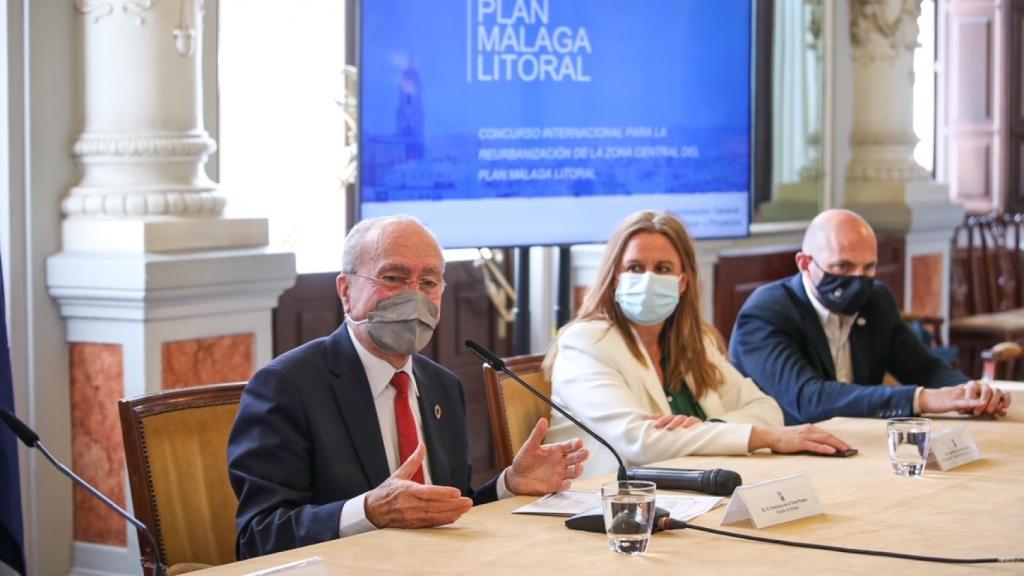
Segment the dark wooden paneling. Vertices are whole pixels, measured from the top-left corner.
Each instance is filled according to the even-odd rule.
[[[490,424],[483,381],[481,362],[463,346],[464,339],[471,338],[495,351],[500,356],[511,356],[511,326],[503,333],[498,318],[485,292],[481,271],[470,262],[455,262],[447,265],[445,277],[447,284],[441,307],[441,320],[433,338],[423,353],[457,374],[463,381],[466,397],[471,460],[474,466],[475,483],[479,484],[496,474],[490,435]],[[343,320],[343,309],[336,293],[335,273],[300,274],[295,286],[282,295],[274,312],[274,355],[278,355],[308,341],[331,334]],[[505,274],[510,277],[511,259],[506,257]]]
[[[715,268],[714,311],[716,327],[727,341],[739,312],[748,297],[760,286],[775,280],[790,276],[797,272],[795,257],[798,247],[780,249],[758,250],[721,256]],[[891,236],[879,238],[877,279],[890,287],[899,308],[903,307],[905,242],[902,237]]]
[[[335,284],[336,273],[324,273],[320,274],[300,274],[293,286],[282,294],[273,313],[273,356],[280,356],[295,347],[310,340],[331,334],[340,324],[345,315]]]
[[[722,255],[715,267],[714,312],[714,324],[727,342],[741,307],[754,290],[766,283],[795,274],[797,270],[795,257],[798,247],[791,248],[753,251],[741,254]]]
[[[905,238],[897,236],[886,236],[878,238],[878,263],[876,279],[884,283],[891,291],[898,307],[901,311],[904,307],[905,242]]]
[[[342,322],[344,311],[336,291],[336,273],[299,274],[294,286],[282,294],[273,316],[274,341],[273,350],[275,357],[313,339],[331,334]]]

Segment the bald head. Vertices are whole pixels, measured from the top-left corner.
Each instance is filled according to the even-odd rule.
[[[877,262],[877,240],[869,224],[859,215],[851,211],[843,209],[831,209],[823,212],[813,219],[808,227],[803,240],[801,251],[797,256],[797,264],[801,271],[807,272],[812,261],[823,270],[840,275],[874,275]]]
[[[821,213],[812,220],[805,233],[802,246],[803,251],[812,255],[817,253],[821,250],[837,249],[840,245],[869,243],[876,244],[874,233],[867,221],[854,212],[844,209],[831,209]]]

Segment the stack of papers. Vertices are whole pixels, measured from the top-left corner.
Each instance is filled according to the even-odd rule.
[[[563,516],[571,516],[593,508],[601,506],[601,497],[599,492],[573,491],[569,490],[545,496],[534,502],[516,509],[512,513]],[[695,496],[657,493],[656,506],[667,510],[672,518],[685,522],[711,511],[721,503],[724,498],[712,496]]]

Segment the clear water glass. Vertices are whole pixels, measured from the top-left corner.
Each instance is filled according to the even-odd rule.
[[[895,418],[887,420],[888,445],[891,463],[895,474],[906,477],[919,477],[923,474],[929,452],[931,420],[926,418]]]
[[[656,486],[653,482],[641,481],[615,481],[604,484],[601,489],[604,518],[610,549],[618,554],[631,556],[645,553],[648,549],[654,518],[655,508]]]

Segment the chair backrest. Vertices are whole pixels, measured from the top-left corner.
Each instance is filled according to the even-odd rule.
[[[1017,342],[1008,341],[999,343],[981,352],[981,356],[983,364],[982,379],[993,380],[999,379],[1014,380],[1018,379],[1019,369],[1019,362],[1024,352],[1024,348]]]
[[[548,406],[519,384],[504,374],[496,371],[488,366],[484,366],[484,378],[488,401],[496,468],[500,470],[511,464],[516,453],[525,442],[539,418],[549,416],[550,410]],[[550,381],[546,378],[542,366],[544,355],[524,355],[504,359],[508,368],[519,375],[539,392],[550,397],[551,391]]]
[[[901,312],[901,318],[908,328],[929,350],[935,356],[952,366],[956,366],[958,362],[959,349],[955,346],[943,346],[942,327],[945,319],[939,316],[906,312]]]
[[[218,565],[235,561],[235,519],[237,500],[228,480],[227,461],[227,443],[245,383],[230,383],[158,392],[120,401],[119,407],[134,513],[153,533],[166,565],[187,564]],[[139,543],[146,574],[152,574],[156,554],[149,543],[140,533]]]
[[[1006,214],[970,215],[962,225],[955,228],[952,241],[951,292],[951,316],[955,318],[970,315],[1002,312],[1024,305],[1024,266],[1022,266],[1021,235],[1024,230],[1024,222],[1018,214]]]
[[[940,316],[914,313],[912,312],[901,312],[901,319],[921,342],[929,347],[936,346],[943,346],[942,327],[944,322],[944,318]]]

